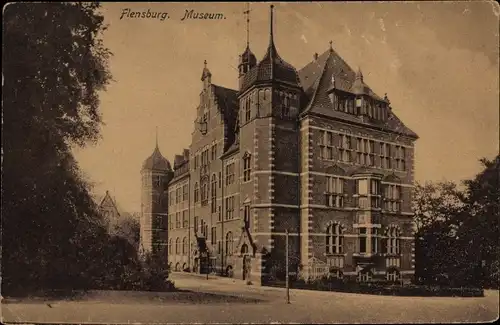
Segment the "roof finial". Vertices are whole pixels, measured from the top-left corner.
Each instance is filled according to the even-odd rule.
[[[247,2],[247,10],[243,12],[245,14],[247,18],[246,17],[247,31],[246,29],[247,35],[247,47],[249,47],[249,33],[250,15],[250,4],[251,3]]]
[[[207,62],[208,61],[204,60],[204,67],[206,70],[207,66]]]
[[[156,148],[158,148],[158,126],[156,126]]]
[[[270,8],[270,45],[274,46],[273,33],[273,13],[274,5],[271,5]]]
[[[333,51],[333,46],[332,48],[333,41],[331,40],[329,41],[330,47],[330,51]]]

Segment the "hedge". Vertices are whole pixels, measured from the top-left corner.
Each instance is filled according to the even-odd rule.
[[[463,287],[461,288],[430,286],[409,284],[410,285],[400,285],[392,283],[368,283],[348,282],[340,280],[329,280],[322,279],[308,282],[300,280],[290,282],[290,288],[299,289],[353,293],[380,295],[407,296],[438,297],[484,297],[484,290],[480,288]],[[284,287],[285,283],[281,281],[268,284],[269,286]]]

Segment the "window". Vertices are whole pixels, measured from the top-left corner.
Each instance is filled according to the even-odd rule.
[[[187,255],[188,253],[188,242],[186,237],[184,237],[182,243],[182,255]]]
[[[250,181],[251,169],[251,157],[250,155],[246,155],[243,159],[243,166],[244,164],[243,173],[244,177],[243,181],[246,182]]]
[[[359,253],[367,253],[367,228],[358,228],[358,235],[359,249]]]
[[[228,197],[225,199],[226,203],[226,220],[232,220],[234,217],[234,196],[230,197]]]
[[[212,227],[211,230],[211,244],[214,245],[215,245],[216,241],[216,227]]]
[[[168,195],[169,195],[169,205],[171,206],[175,204],[175,200],[174,202],[175,198],[174,193],[173,191],[170,191]]]
[[[226,165],[226,185],[230,185],[230,184],[234,183],[235,174],[234,173],[234,162],[233,162]]]
[[[333,160],[335,159],[334,155],[335,151],[334,152],[335,147],[333,145],[334,141],[333,140],[334,137],[332,132],[324,131],[320,131],[320,159],[329,160]]]
[[[199,166],[199,154],[196,154],[194,157],[194,169],[197,169]]]
[[[386,143],[380,143],[380,168],[389,169],[391,168],[391,145]]]
[[[386,279],[389,281],[394,282],[398,282],[399,280],[399,272],[397,270],[393,269],[386,272]]]
[[[196,204],[199,200],[199,184],[197,183],[195,183],[194,192],[194,201]]]
[[[173,215],[169,215],[168,217],[169,221],[168,219],[168,224],[169,230],[173,229],[173,222],[172,218],[173,220]]]
[[[182,226],[183,228],[187,228],[188,226],[188,215],[187,210],[184,210],[182,213]]]
[[[218,187],[221,188],[222,180],[222,174],[223,173],[219,172],[218,179]]]
[[[386,252],[389,254],[399,254],[400,252],[400,232],[398,228],[393,226],[391,226],[387,231],[386,236],[387,234],[386,243],[386,248],[387,246]]]
[[[250,100],[248,97],[244,99],[245,103],[245,123],[248,123],[250,121],[251,115],[251,111]]]
[[[332,207],[343,207],[343,195],[344,191],[343,188],[344,183],[343,179],[328,176],[326,179],[326,205]]]
[[[379,247],[378,248],[379,234],[379,229],[375,228],[372,228],[371,231],[371,252],[375,254],[378,253]]]
[[[208,179],[206,179],[202,182],[201,189],[201,201],[202,205],[207,205],[208,203],[209,192],[208,185]]]
[[[351,137],[347,135],[344,134],[340,136],[339,151],[339,160],[344,161],[342,162],[347,162],[351,161],[351,156],[350,152],[351,146]]]
[[[370,270],[366,271],[363,270],[358,273],[358,281],[361,282],[368,282],[372,280],[373,274]]]
[[[231,256],[233,253],[233,237],[232,232],[228,232],[226,236],[226,255]]]
[[[217,201],[216,199],[217,183],[217,179],[215,174],[212,175],[211,190],[212,197],[211,202],[211,213],[216,213],[216,205]]]
[[[177,188],[176,191],[176,204],[180,203],[181,201],[181,188]]]
[[[161,182],[161,176],[155,176],[153,180],[154,184],[152,185],[157,188],[160,186]]]
[[[249,228],[250,214],[250,205],[245,205],[244,208],[244,226],[247,230]]]
[[[187,201],[188,199],[188,188],[187,184],[185,185],[183,185],[182,190],[182,199],[183,201]]]
[[[379,202],[380,202],[379,191],[380,184],[378,180],[370,180],[371,188],[370,194],[372,195],[370,199],[371,199],[371,208],[378,208],[380,207]]]
[[[400,192],[401,191],[400,186],[396,185],[387,185],[385,189],[385,210],[393,212],[396,212],[401,210]]]
[[[406,156],[405,147],[400,146],[396,146],[396,157],[395,159],[396,169],[403,171],[405,171],[406,168],[405,159]]]
[[[193,225],[195,233],[199,232],[198,231],[198,218],[196,215],[194,218],[194,225]]]
[[[366,179],[360,179],[362,180],[358,180],[358,190],[357,194],[362,195],[367,195],[368,193],[368,180]]]
[[[218,221],[221,222],[222,220],[222,214],[221,207],[220,205],[216,208],[218,209],[217,214],[218,212]]]
[[[178,255],[181,253],[180,240],[179,236],[178,238],[177,236],[176,241],[175,254]]]
[[[176,228],[180,228],[181,223],[179,222],[181,222],[180,219],[180,212],[177,212],[175,215],[175,226]]]
[[[326,230],[327,235],[326,240],[326,253],[329,254],[339,254],[343,252],[343,239],[342,230],[340,224],[336,223],[327,227],[327,232]]]
[[[169,240],[168,248],[168,252],[169,254],[173,254],[173,247],[172,243],[173,243],[172,239]]]
[[[217,144],[213,144],[211,148],[211,160],[216,160],[217,158]]]

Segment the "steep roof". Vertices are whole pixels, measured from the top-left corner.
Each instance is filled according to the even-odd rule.
[[[110,207],[114,208],[119,216],[121,210],[120,210],[116,202],[111,196],[109,193],[109,191],[106,191],[106,193],[103,197],[99,199],[99,208]]]
[[[212,84],[213,90],[217,100],[219,108],[224,119],[225,124],[227,127],[227,135],[226,133],[227,142],[225,145],[224,151],[227,151],[229,147],[235,143],[236,137],[236,133],[239,107],[237,96],[239,91]]]
[[[168,171],[172,171],[171,165],[169,161],[162,155],[158,147],[158,145],[156,145],[155,149],[151,155],[144,162],[142,166],[142,170],[151,170]]]
[[[377,100],[388,102],[375,93],[371,89],[364,81],[360,69],[357,74],[340,56],[336,51],[330,48],[316,59],[305,66],[303,69],[299,70],[299,75],[305,96],[305,104],[302,114],[314,113],[341,120],[370,126],[384,130],[416,138],[419,138],[415,133],[403,124],[390,108],[387,121],[381,121],[372,119],[368,120],[355,115],[340,111],[334,109],[333,105],[328,96],[328,91],[331,89],[333,76],[336,89],[342,91],[353,94],[357,94],[361,92]]]

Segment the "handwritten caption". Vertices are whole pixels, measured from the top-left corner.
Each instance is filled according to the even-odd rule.
[[[121,13],[120,20],[125,19],[156,19],[160,21],[164,21],[172,18],[168,12],[164,12],[152,11],[150,9],[144,10],[132,10],[129,8],[124,8]],[[192,9],[186,9],[183,15],[178,15],[178,17],[181,21],[192,20],[223,20],[227,17],[222,13],[198,12]]]

